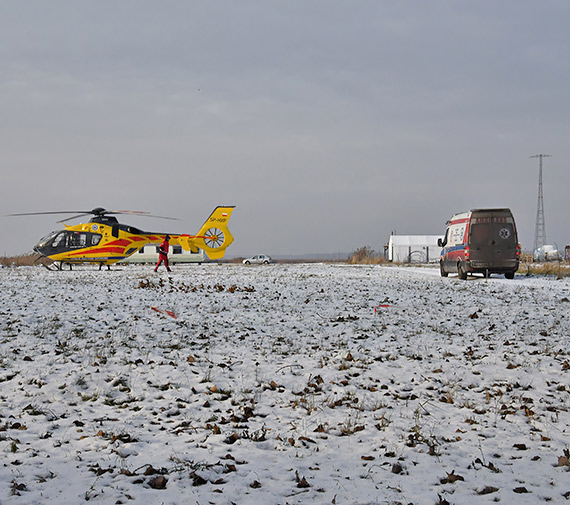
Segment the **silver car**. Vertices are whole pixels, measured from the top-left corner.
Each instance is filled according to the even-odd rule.
[[[249,258],[247,258],[243,260],[243,264],[249,265],[250,264],[267,264],[271,263],[271,259],[269,256],[261,254],[262,255],[256,255]]]

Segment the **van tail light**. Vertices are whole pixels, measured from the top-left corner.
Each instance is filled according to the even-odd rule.
[[[465,246],[465,260],[468,261],[470,260],[470,251],[469,246]]]
[[[521,243],[517,244],[516,251],[516,257],[517,259],[520,258],[521,252],[521,244],[519,244]]]

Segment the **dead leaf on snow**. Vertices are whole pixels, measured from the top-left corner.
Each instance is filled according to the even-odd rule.
[[[235,443],[238,439],[238,435],[235,433],[233,433],[233,434],[227,437],[223,442],[230,445]]]
[[[463,481],[465,480],[463,476],[454,473],[454,469],[451,473],[447,473],[446,477],[440,480],[440,483],[443,484],[449,483],[453,483],[457,481]]]
[[[437,501],[435,505],[450,505],[450,503],[446,500],[443,498],[438,494],[438,503]]]
[[[297,485],[298,488],[309,488],[310,486],[305,477],[303,476],[299,481]]]
[[[529,491],[523,486],[519,487],[516,488],[512,490],[518,494],[529,493]]]
[[[168,481],[169,480],[165,477],[161,475],[160,475],[152,479],[150,479],[148,483],[151,488],[156,489],[166,489],[166,485]]]
[[[201,486],[207,484],[208,481],[196,473],[195,472],[191,474],[191,476],[193,480],[193,486]]]
[[[560,456],[558,459],[558,463],[556,466],[560,467],[562,466],[566,466],[570,468],[570,460],[568,457],[564,456]]]
[[[479,495],[483,495],[490,494],[497,492],[499,489],[499,488],[491,486],[485,486],[484,488],[477,491],[478,496]]]
[[[391,472],[395,474],[401,474],[404,470],[404,469],[400,463],[394,463],[391,469]]]
[[[161,471],[156,469],[151,465],[148,465],[144,472],[144,475],[150,476],[148,475],[154,475],[158,473],[161,473]]]
[[[454,402],[453,397],[448,393],[447,393],[440,398],[440,402],[444,403],[453,404]]]

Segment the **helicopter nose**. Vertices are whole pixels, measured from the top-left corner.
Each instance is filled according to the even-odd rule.
[[[33,250],[43,256],[48,256],[48,248],[49,240],[41,239],[33,248]]]
[[[45,252],[46,247],[41,244],[41,243],[37,243],[33,248],[34,251],[44,256],[46,255]]]

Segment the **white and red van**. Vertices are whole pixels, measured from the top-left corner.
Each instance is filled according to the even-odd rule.
[[[521,249],[518,240],[516,227],[513,215],[508,207],[495,209],[474,209],[469,212],[454,215],[447,224],[444,238],[438,240],[438,245],[442,247],[440,258],[440,272],[443,277],[447,277],[449,273],[457,273],[459,278],[466,279],[468,274],[475,273],[481,273],[487,276],[493,273],[503,273],[507,279],[513,279],[515,273],[518,269]]]

